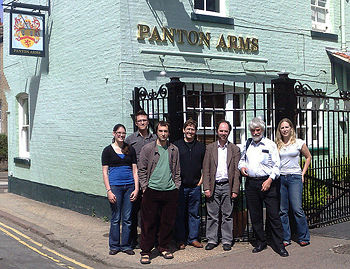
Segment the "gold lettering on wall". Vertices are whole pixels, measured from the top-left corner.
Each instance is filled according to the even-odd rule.
[[[156,25],[151,29],[148,25],[142,24],[137,24],[137,40],[144,40],[160,42],[168,42],[182,44],[186,41],[189,45],[196,46],[205,46],[210,49],[211,37],[211,33],[193,30],[189,31],[182,29],[171,28],[165,27],[161,27],[159,31]],[[217,40],[216,44],[216,48],[227,50],[225,49],[255,52],[259,51],[259,43],[257,38],[251,37],[246,37],[230,35],[225,36],[224,34],[220,34]]]
[[[224,34],[221,34],[218,41],[216,48],[224,48],[226,49],[227,47],[224,36],[222,35]]]

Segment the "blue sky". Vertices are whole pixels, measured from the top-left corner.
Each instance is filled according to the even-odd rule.
[[[3,7],[2,6],[3,0],[0,0],[0,6],[1,10],[0,8],[0,14],[1,22],[3,22]]]

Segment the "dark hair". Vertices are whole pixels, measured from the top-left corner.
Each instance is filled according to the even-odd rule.
[[[155,131],[156,129],[156,133],[158,131],[158,127],[161,126],[167,126],[170,133],[170,124],[168,122],[164,121],[159,121],[156,126]]]
[[[197,122],[191,118],[189,118],[184,124],[183,128],[184,130],[187,126],[192,125],[194,126],[195,130],[197,130]]]
[[[216,128],[217,132],[221,123],[225,123],[228,124],[229,130],[231,133],[232,127],[229,121],[222,119],[224,120],[220,120],[217,124]]]
[[[123,144],[121,150],[123,154],[127,155],[129,152],[129,145],[127,143],[123,142]],[[116,124],[113,129],[114,134],[119,128],[123,128],[126,132],[126,129],[124,125],[122,124]],[[113,136],[112,143],[114,143],[115,142],[115,138]]]
[[[139,110],[135,115],[135,122],[137,117],[138,116],[142,116],[140,115],[145,116],[146,116],[148,121],[148,118],[149,120],[148,115],[144,110]]]

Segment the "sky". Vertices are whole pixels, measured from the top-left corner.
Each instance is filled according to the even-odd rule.
[[[0,0],[0,6],[1,10],[0,8],[0,14],[1,22],[3,22],[3,7],[2,6],[3,0]]]

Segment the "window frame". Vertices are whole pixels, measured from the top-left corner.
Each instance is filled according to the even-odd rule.
[[[30,124],[29,111],[29,98],[28,94],[25,93],[21,94],[17,97],[18,107],[18,143],[19,149],[18,153],[20,158],[28,158],[30,157],[29,146]]]
[[[203,0],[204,9],[196,9],[193,1],[193,5],[194,13],[199,14],[212,16],[227,17],[226,12],[226,0]],[[206,8],[206,1],[219,1],[219,12],[211,11],[207,11]]]
[[[331,32],[331,25],[329,7],[329,0],[311,0],[311,14],[312,26],[312,30],[316,31],[325,32]],[[317,20],[318,16],[316,16],[320,12],[317,12],[317,9],[321,10],[325,10],[325,22],[318,22]],[[325,6],[323,7],[319,5],[319,2],[325,2]],[[314,15],[315,12],[315,16]]]

